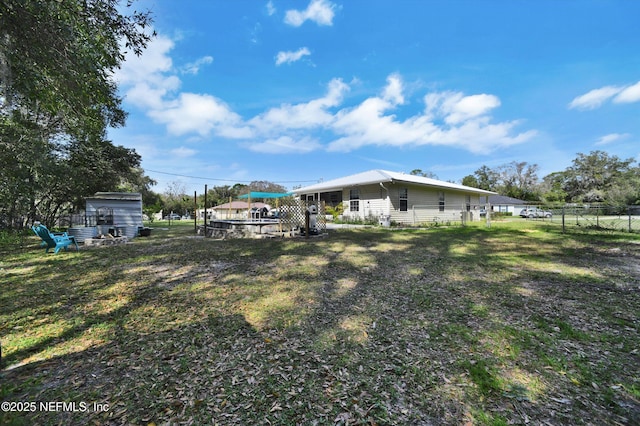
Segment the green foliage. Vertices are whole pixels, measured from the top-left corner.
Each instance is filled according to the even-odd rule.
[[[230,201],[230,199],[236,198],[239,194],[240,189],[244,188],[244,185],[238,186],[225,185],[223,186],[215,186],[212,188],[208,189],[207,196],[207,202],[208,206],[214,206],[226,203]],[[204,205],[204,197],[199,197],[202,203],[202,208]]]
[[[340,215],[344,214],[344,204],[339,202],[336,206],[326,205],[325,208],[326,213],[332,215],[335,221]]]
[[[478,184],[478,188],[486,190],[493,191],[497,190],[499,179],[499,173],[491,169],[485,165],[484,165],[474,172]]]
[[[464,185],[497,192],[504,195],[524,200],[536,200],[539,198],[538,189],[538,178],[537,173],[540,167],[536,164],[529,164],[526,162],[518,162],[514,161],[492,169],[484,165],[474,172],[474,175],[467,175],[463,180]]]
[[[415,169],[410,172],[411,176],[412,175],[430,178],[434,179],[438,179],[438,178],[436,174],[430,171],[423,171],[420,169]]]
[[[491,218],[496,219],[498,219],[506,217],[511,217],[513,216],[513,212],[491,212]]]
[[[288,192],[286,188],[281,185],[272,182],[266,181],[253,181],[243,189],[240,193],[242,194],[247,193],[252,191],[255,192],[263,192],[284,193]]]
[[[463,367],[467,370],[471,379],[477,386],[480,392],[484,395],[488,396],[500,392],[502,388],[500,381],[497,377],[496,370],[492,367],[484,360],[473,360],[471,361],[465,361],[462,363]]]
[[[189,211],[193,210],[194,206],[193,197],[188,196],[184,185],[177,181],[175,181],[170,183],[161,198],[164,212],[165,215],[172,212],[182,215],[187,213]]]
[[[114,145],[109,141],[102,139],[90,139],[80,140],[74,137],[69,137],[62,143],[52,136],[47,136],[47,130],[35,124],[23,119],[23,115],[14,113],[11,119],[0,118],[0,144],[7,149],[0,151],[0,165],[3,171],[0,177],[0,217],[6,226],[21,226],[27,221],[40,220],[46,223],[52,223],[58,215],[67,210],[74,210],[84,206],[83,197],[99,191],[113,191],[124,187],[130,190],[141,190],[154,182],[143,175],[140,165],[140,156],[133,150]]]
[[[474,417],[480,425],[495,426],[506,426],[510,423],[501,416],[494,416],[482,410],[473,410]]]
[[[589,335],[579,330],[574,329],[568,322],[559,319],[555,321],[556,326],[559,331],[560,337],[567,339],[581,341],[589,341]]]
[[[26,237],[32,231],[22,230],[17,231],[10,229],[0,229],[0,251],[9,251],[16,247],[21,247],[23,244]]]
[[[543,201],[548,204],[581,203],[604,203],[615,206],[640,204],[640,166],[634,163],[633,159],[622,160],[616,156],[602,151],[594,151],[588,154],[579,153],[573,161],[572,165],[563,171],[554,172],[546,176],[539,182],[537,174],[539,168],[537,164],[531,165],[525,162],[513,162],[492,169],[484,165],[473,174],[463,178],[463,184],[497,192],[504,195],[528,201]]]
[[[9,109],[27,107],[34,111],[38,109],[60,118],[60,123],[67,133],[74,133],[81,129],[100,132],[105,126],[118,126],[124,123],[125,113],[120,107],[121,100],[111,76],[114,71],[125,58],[121,45],[139,55],[153,35],[140,30],[150,25],[151,20],[149,12],[134,12],[130,15],[122,15],[119,0],[63,0],[51,1],[27,0],[3,0],[0,15],[0,73],[3,83],[0,94],[5,99]]]
[[[463,178],[461,184],[467,186],[477,188],[479,188],[479,182],[477,178],[472,175],[468,175]]]
[[[602,151],[593,151],[587,155],[580,153],[573,161],[572,165],[562,172],[554,174],[551,180],[556,188],[566,193],[565,202],[584,202],[588,203],[601,202],[607,202],[611,204],[636,204],[640,198],[640,167],[633,167],[633,159],[622,160],[616,156]]]
[[[336,223],[346,224],[363,225],[378,225],[378,218],[370,214],[364,218],[360,216],[352,216],[350,215],[346,216],[342,216],[341,220],[336,220]]]
[[[95,141],[80,141],[74,140],[65,151],[67,160],[63,164],[69,170],[68,182],[70,199],[73,203],[75,208],[82,208],[84,204],[83,196],[100,191],[121,189],[133,191],[138,189],[140,184],[144,185],[144,177],[140,176],[141,172],[140,166],[141,158],[134,150],[119,146],[115,146],[111,142],[103,140]]]
[[[554,172],[544,177],[541,186],[542,199],[546,204],[555,203],[565,203],[569,197],[567,192],[563,189],[563,183],[565,179],[565,172]]]
[[[0,132],[0,224],[21,227],[27,221],[37,218],[49,223],[63,211],[80,206],[82,197],[98,191],[143,189],[153,183],[140,169],[140,157],[132,150],[113,144],[105,138],[107,127],[124,125],[125,116],[112,75],[124,59],[123,46],[139,54],[153,35],[143,30],[150,24],[149,12],[125,15],[117,0],[65,0],[49,1],[25,0],[3,0],[0,11]]]

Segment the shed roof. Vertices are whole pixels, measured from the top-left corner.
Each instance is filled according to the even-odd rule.
[[[335,191],[346,188],[372,184],[385,183],[401,182],[432,187],[455,190],[485,195],[496,194],[493,192],[425,177],[402,173],[376,169],[323,182],[294,190],[294,193],[300,194]]]
[[[111,192],[98,192],[90,197],[86,197],[86,199],[114,200],[121,200],[138,201],[142,201],[142,195],[139,193],[112,192]]]

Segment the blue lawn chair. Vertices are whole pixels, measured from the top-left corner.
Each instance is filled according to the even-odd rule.
[[[74,244],[77,251],[79,248],[74,236],[70,236],[66,233],[51,233],[43,224],[37,224],[31,227],[35,234],[39,236],[42,240],[41,246],[46,248],[46,253],[48,253],[50,248],[55,248],[54,253],[58,253],[63,247],[66,252],[68,245]]]

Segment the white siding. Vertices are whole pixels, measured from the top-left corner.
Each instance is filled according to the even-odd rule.
[[[386,192],[378,185],[369,185],[343,189],[343,195],[344,215],[355,218],[363,218],[371,217],[377,220],[381,214],[386,214],[387,210]],[[359,189],[359,211],[355,212],[350,211],[350,189]]]
[[[395,184],[385,184],[384,188],[379,185],[369,185],[343,189],[344,216],[355,218],[362,218],[371,217],[376,219],[385,214],[390,214],[392,221],[405,224],[415,224],[437,222],[459,222],[462,218],[462,212],[466,210],[467,194],[470,198],[470,220],[479,220],[479,214],[480,204],[479,195],[466,193],[449,189],[427,188],[399,183]],[[359,212],[350,212],[350,189],[359,189]],[[407,211],[400,211],[400,193],[403,188],[407,188]],[[445,195],[444,211],[440,211],[439,196],[441,190]]]
[[[491,211],[493,212],[508,213],[512,213],[513,216],[518,216],[519,212],[523,209],[527,207],[526,205],[511,205],[501,204],[497,204],[495,205],[491,205]]]
[[[108,228],[112,228],[115,226],[122,230],[123,234],[130,238],[136,237],[139,227],[143,226],[142,217],[142,202],[141,197],[138,199],[121,199],[99,198],[86,198],[86,215],[91,216],[96,214],[97,209],[104,207],[109,208],[113,210],[113,221],[114,225],[98,225],[98,232],[103,234],[108,232]]]

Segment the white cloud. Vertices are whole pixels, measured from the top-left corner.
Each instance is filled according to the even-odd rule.
[[[125,99],[137,107],[143,110],[156,122],[166,125],[168,132],[173,135],[195,134],[205,137],[212,133],[229,138],[246,138],[252,135],[251,130],[243,125],[241,117],[221,100],[210,95],[184,92],[180,93],[181,79],[176,75],[179,71],[174,68],[170,53],[174,46],[174,42],[165,36],[160,35],[151,41],[141,56],[128,55],[120,70],[114,74],[114,78],[125,92]],[[182,72],[188,74],[196,74],[201,66],[214,62],[212,56],[205,56],[182,68]]]
[[[365,100],[356,107],[339,111],[336,116],[336,120],[332,128],[340,133],[349,135],[332,143],[329,148],[333,150],[348,150],[364,145],[369,141],[375,144],[403,144],[415,137],[409,128],[401,129],[400,123],[396,121],[394,115],[385,116],[384,112],[404,102],[404,97],[402,91],[402,81],[399,75],[393,74],[387,78],[387,84],[382,93],[382,97],[372,97]]]
[[[173,68],[173,62],[169,55],[170,51],[174,48],[174,42],[166,37],[159,35],[151,41],[141,56],[137,56],[131,52],[127,54],[126,59],[122,64],[121,68],[117,69],[113,76],[114,80],[125,90],[125,97],[127,101],[143,109],[159,107],[164,97],[178,89],[182,82],[174,75],[167,75]]]
[[[328,90],[325,96],[306,103],[302,103],[293,105],[289,104],[284,104],[277,108],[273,108],[255,117],[249,121],[249,124],[264,134],[270,134],[282,131],[288,129],[310,129],[321,126],[328,126],[334,121],[335,116],[327,110],[330,108],[339,106],[343,99],[344,94],[349,90],[349,86],[339,79],[333,79],[328,86]]]
[[[166,125],[169,133],[179,136],[190,133],[196,133],[202,136],[206,136],[213,132],[222,136],[234,138],[251,136],[250,129],[243,128],[241,117],[235,113],[222,101],[210,95],[205,95],[189,93],[182,93],[174,100],[166,102],[162,109],[149,111],[149,116],[155,121]]]
[[[194,75],[198,74],[201,66],[210,64],[214,61],[212,56],[205,56],[201,58],[192,63],[185,64],[182,68],[182,72],[186,74],[190,74]]]
[[[617,133],[613,133],[600,137],[598,141],[594,144],[598,146],[603,145],[607,145],[619,140],[622,139],[629,137],[631,135],[628,133],[621,134]]]
[[[383,98],[377,97],[368,98],[355,108],[338,112],[333,131],[342,136],[330,143],[328,147],[330,151],[350,151],[367,145],[388,146],[405,146],[442,145],[458,147],[477,153],[489,153],[501,147],[509,146],[525,142],[537,134],[534,130],[514,135],[512,134],[519,121],[491,123],[490,111],[500,105],[499,99],[493,95],[486,94],[466,96],[458,92],[428,93],[424,99],[426,106],[424,112],[400,121],[394,115],[385,113],[394,108],[394,104]],[[393,79],[389,79],[385,95],[393,91],[396,84]]]
[[[252,29],[249,34],[249,41],[254,44],[259,44],[260,42],[260,35],[262,32],[262,26],[260,22],[257,22]]]
[[[303,47],[295,51],[282,51],[277,53],[276,60],[276,65],[278,66],[284,63],[290,63],[295,62],[301,59],[302,57],[310,55],[311,53],[307,47]]]
[[[491,110],[499,106],[500,106],[500,101],[496,96],[484,94],[477,95],[465,96],[455,103],[449,114],[445,119],[446,123],[456,124],[478,117],[486,115]]]
[[[319,130],[332,132],[336,137],[326,148],[330,151],[352,151],[368,145],[389,146],[445,145],[462,148],[477,153],[487,153],[500,148],[525,142],[536,135],[535,130],[515,134],[515,128],[520,125],[519,121],[492,123],[489,113],[500,105],[500,100],[495,95],[483,94],[466,96],[458,92],[429,93],[424,97],[425,111],[401,121],[391,112],[405,101],[402,77],[396,73],[387,77],[387,83],[379,96],[371,97],[352,107],[340,107],[350,87],[338,78],[330,82],[325,96],[300,104],[285,104],[258,115],[246,122],[254,131],[254,135],[272,135],[265,142],[246,145],[253,151],[272,153],[291,152],[304,153],[321,148],[319,142],[311,137],[298,136],[301,132]]]
[[[577,97],[573,99],[569,106],[570,109],[580,109],[584,110],[589,109],[594,109],[600,107],[603,103],[619,93],[622,88],[611,86],[606,86],[601,88],[592,90],[585,94]]]
[[[256,152],[274,154],[283,154],[287,153],[304,154],[317,150],[321,148],[321,144],[311,137],[303,137],[296,139],[291,136],[282,136],[275,139],[269,139],[262,143],[248,144],[248,148],[252,151]]]
[[[500,101],[496,96],[484,94],[467,96],[458,92],[441,92],[427,94],[424,98],[426,107],[425,111],[427,116],[431,119],[443,119],[446,124],[457,124],[472,119],[486,117],[489,112],[500,105]]]
[[[605,86],[601,88],[592,90],[583,95],[574,98],[568,107],[571,109],[592,110],[602,106],[606,101],[611,100],[615,103],[629,103],[640,102],[640,80],[636,83],[629,86]]]
[[[181,147],[173,149],[170,151],[171,155],[177,157],[182,158],[186,158],[194,156],[197,152],[196,150],[184,147],[181,146]]]
[[[609,100],[616,104],[627,103],[640,102],[640,80],[638,82],[629,86],[607,86],[592,90],[582,95],[577,97],[569,103],[569,109],[573,108],[585,110],[588,109],[595,109],[600,107]]]
[[[144,81],[150,76],[157,76],[164,72],[170,71],[173,65],[169,53],[174,47],[174,42],[161,34],[151,40],[141,56],[137,56],[132,52],[128,52],[124,61],[114,74],[114,78],[119,84],[128,85]]]
[[[127,101],[142,109],[153,109],[162,108],[165,97],[179,89],[181,83],[180,79],[175,76],[161,77],[155,79],[153,75],[149,75],[149,81],[140,81],[127,90],[125,95]]]
[[[266,7],[267,9],[267,14],[270,16],[274,15],[276,13],[276,9],[273,3],[273,1],[269,0],[267,3]]]
[[[392,103],[400,105],[404,103],[403,88],[403,83],[400,75],[396,74],[391,74],[387,79],[387,85],[383,92],[383,99]]]
[[[168,133],[175,136],[194,135],[204,138],[214,134],[222,138],[244,140],[244,146],[253,151],[267,153],[306,153],[321,149],[348,152],[368,145],[401,147],[406,146],[437,145],[457,147],[478,153],[485,153],[529,140],[535,135],[535,131],[515,132],[521,121],[492,122],[491,112],[500,105],[500,98],[490,94],[465,95],[459,92],[439,92],[426,94],[423,99],[426,107],[415,115],[400,119],[395,114],[395,110],[406,103],[405,84],[400,74],[395,73],[388,76],[385,85],[378,94],[353,105],[342,105],[350,87],[340,79],[331,80],[324,95],[299,104],[284,104],[267,110],[245,120],[222,100],[210,94],[179,92],[181,82],[169,56],[174,43],[160,35],[158,44],[152,45],[150,63],[145,56],[128,60],[119,76],[124,83],[121,87],[127,92],[127,100],[143,110],[157,123],[165,125]],[[320,142],[314,132],[322,132],[334,139],[326,147]],[[309,54],[306,47],[290,56],[283,56],[282,61]],[[175,156],[189,156],[192,152],[185,148],[176,148]],[[633,85],[625,96],[634,97]],[[263,141],[253,143],[248,140]]]
[[[331,2],[327,0],[311,0],[311,1],[306,9],[302,11],[294,10],[288,10],[286,13],[284,22],[290,25],[297,27],[301,26],[306,20],[310,20],[319,25],[331,26],[333,23],[335,5]]]
[[[613,102],[618,103],[631,103],[640,101],[640,81],[635,84],[627,87],[622,90],[613,100]]]

